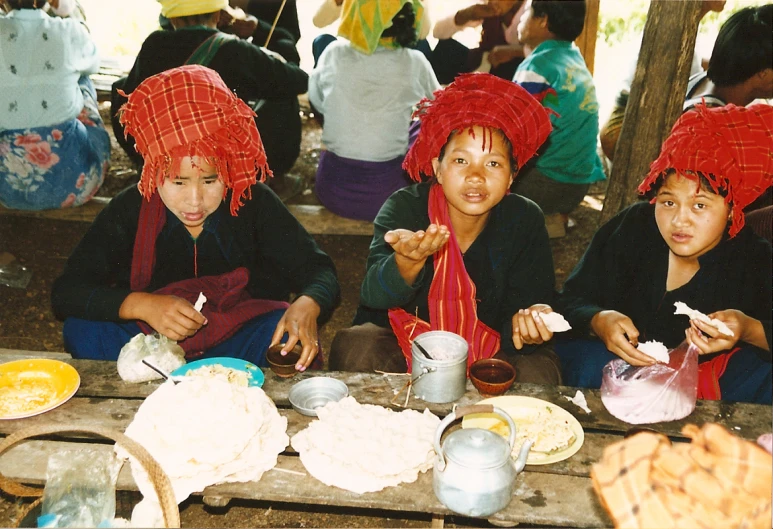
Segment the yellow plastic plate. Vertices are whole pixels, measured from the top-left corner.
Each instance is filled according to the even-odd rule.
[[[40,414],[55,408],[70,399],[76,392],[80,384],[80,377],[76,370],[70,365],[60,361],[48,359],[31,359],[13,361],[0,365],[0,420],[25,418]]]
[[[575,437],[573,441],[565,448],[548,454],[530,451],[526,464],[533,465],[545,465],[555,463],[567,459],[578,452],[584,441],[584,432],[581,425],[573,415],[562,408],[551,403],[537,398],[521,396],[501,396],[482,400],[476,404],[490,404],[501,408],[513,417],[517,430],[518,422],[517,418],[524,408],[549,409],[557,418],[566,420]],[[499,425],[506,426],[497,414],[473,414],[463,417],[462,422],[462,428],[479,428],[492,430]]]

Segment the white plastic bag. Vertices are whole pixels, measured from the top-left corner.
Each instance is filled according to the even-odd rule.
[[[698,349],[685,341],[670,353],[669,364],[658,363],[650,366],[635,367],[620,359],[613,360],[604,367],[602,372],[601,399],[603,404],[612,415],[619,419],[632,424],[654,423],[677,420],[685,417],[694,411],[697,397],[698,369]]]
[[[140,333],[134,337],[121,349],[117,362],[118,373],[125,382],[143,382],[161,378],[160,374],[143,364],[141,360],[146,359],[159,368],[169,373],[185,364],[185,354],[183,350],[176,342],[158,334],[147,335]]]

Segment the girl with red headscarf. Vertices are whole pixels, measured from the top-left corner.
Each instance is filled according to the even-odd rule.
[[[412,339],[428,330],[446,330],[462,336],[469,344],[468,364],[498,354],[515,365],[517,381],[560,384],[560,371],[555,353],[545,343],[553,337],[540,315],[549,311],[555,280],[550,246],[542,213],[536,204],[520,196],[507,194],[519,167],[532,157],[551,131],[548,111],[528,92],[516,84],[488,74],[462,74],[445,89],[435,92],[435,100],[423,99],[416,113],[421,123],[421,131],[402,164],[413,180],[430,179],[394,193],[385,203],[374,222],[374,234],[354,327],[337,334],[331,349],[330,369],[353,370],[410,370]]]
[[[701,106],[680,116],[638,191],[651,199],[625,209],[599,229],[582,259],[566,282],[559,305],[579,340],[557,343],[556,348],[564,366],[564,380],[569,386],[600,387],[602,366],[617,356],[634,365],[648,365],[656,362],[636,348],[636,344],[655,339],[672,349],[686,338],[700,349],[698,398],[771,403],[771,244],[744,227],[744,209],[773,184],[773,107],[767,105],[729,106],[713,108]],[[732,336],[705,322],[675,314],[674,302],[681,302],[728,325]]]
[[[295,368],[303,372],[319,353],[317,321],[330,315],[339,292],[333,263],[269,188],[257,181],[271,174],[252,110],[230,90],[215,71],[197,64],[171,69],[146,79],[129,95],[120,117],[145,162],[139,184],[123,191],[102,211],[68,260],[63,275],[55,281],[52,292],[53,309],[64,321],[65,348],[76,358],[117,359],[120,350],[135,334],[156,332],[178,342],[188,356],[226,356],[242,358],[264,366],[266,349],[287,335],[283,350],[288,351],[299,341],[303,351]],[[193,307],[200,292],[208,298],[200,312]],[[297,295],[291,306],[286,302],[291,292]]]

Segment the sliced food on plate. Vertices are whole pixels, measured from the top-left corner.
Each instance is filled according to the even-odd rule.
[[[577,419],[561,407],[540,399],[517,396],[502,396],[483,400],[478,404],[490,404],[500,407],[510,415],[516,426],[516,439],[513,449],[513,457],[517,456],[524,441],[529,438],[534,441],[526,464],[548,464],[560,461],[572,456],[578,451],[584,440],[584,433]],[[506,423],[492,414],[475,414],[463,418],[463,428],[484,428],[495,432],[506,438],[509,434],[509,429]]]

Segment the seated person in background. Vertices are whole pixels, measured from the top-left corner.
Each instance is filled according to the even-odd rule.
[[[235,356],[265,367],[265,349],[289,333],[285,348],[288,352],[299,340],[304,349],[296,369],[304,371],[318,354],[318,321],[329,316],[340,291],[333,263],[269,188],[257,181],[271,175],[251,109],[233,94],[216,72],[198,64],[176,68],[148,78],[130,95],[120,117],[145,160],[140,182],[117,195],[99,215],[67,261],[63,274],[53,283],[52,304],[55,314],[64,320],[64,348],[76,358],[115,360],[124,344],[140,332],[156,332],[178,342],[188,356]],[[192,307],[200,291],[208,298],[201,313]],[[291,292],[298,295],[288,309],[286,301]]]
[[[330,369],[356,371],[410,371],[411,343],[416,336],[430,330],[446,330],[460,335],[470,344],[468,363],[495,355],[515,365],[517,381],[560,385],[560,366],[549,342],[552,336],[539,314],[549,312],[555,283],[552,255],[541,211],[532,201],[507,192],[520,166],[532,156],[551,131],[548,113],[536,99],[519,86],[487,73],[462,74],[433,100],[423,99],[416,113],[422,122],[419,136],[406,157],[405,167],[415,181],[427,176],[432,180],[395,192],[384,205],[374,223],[374,233],[354,327],[338,332],[331,347]]]
[[[129,74],[123,83],[113,84],[112,121],[116,138],[123,148],[139,164],[143,163],[134,149],[133,140],[126,139],[118,115],[118,110],[125,101],[118,88],[129,94],[145,79],[160,72],[186,64],[202,64],[218,72],[228,87],[258,112],[256,122],[265,146],[269,163],[277,176],[282,175],[291,168],[300,153],[301,121],[297,96],[307,91],[308,75],[295,64],[288,63],[264,51],[257,45],[218,31],[217,26],[221,10],[228,7],[228,0],[161,0],[161,14],[169,18],[175,27],[174,31],[157,30],[146,38]]]
[[[515,43],[511,45],[506,39],[505,32],[514,17],[520,12],[524,2],[517,0],[489,0],[473,4],[437,21],[433,30],[433,35],[438,41],[432,53],[431,62],[440,84],[449,84],[458,74],[476,71],[484,71],[499,77],[510,80],[524,56],[522,47]],[[477,48],[470,49],[451,37],[466,28],[482,26],[480,43]]]
[[[730,103],[741,106],[749,105],[754,99],[773,97],[773,45],[770,38],[773,33],[773,3],[765,6],[744,8],[729,17],[722,26],[715,41],[707,73],[702,70],[697,54],[693,54],[693,63],[685,97],[684,110],[690,109],[703,101],[710,106],[720,106]],[[635,61],[616,102],[610,117],[600,132],[601,146],[606,156],[612,161],[619,137],[636,65]],[[710,11],[721,11],[725,3],[705,0],[701,3],[703,16]]]
[[[515,183],[513,191],[535,201],[544,212],[550,238],[564,236],[570,212],[580,204],[592,183],[605,179],[602,163],[597,153],[598,123],[598,106],[593,79],[580,52],[573,42],[582,32],[586,10],[585,0],[527,0],[527,6],[518,26],[519,40],[534,51],[520,64],[513,80],[533,94],[549,94],[543,101],[549,109],[555,111],[551,117],[553,131],[533,163],[526,167]]]
[[[266,39],[275,20],[277,21],[271,41],[278,31],[289,34],[296,43],[301,37],[296,0],[229,0],[231,6],[241,9],[261,21],[258,31],[255,35],[259,45],[264,45]]]
[[[326,47],[309,79],[309,101],[324,118],[322,141],[325,150],[321,151],[316,177],[315,192],[321,203],[334,213],[349,218],[372,221],[383,203],[393,192],[408,185],[409,181],[402,168],[402,162],[409,145],[409,131],[412,109],[422,98],[429,97],[440,87],[428,61],[421,52],[410,48],[416,41],[416,24],[421,18],[422,3],[417,0],[375,0],[378,9],[373,8],[374,0],[345,0],[339,34],[347,40],[339,40]]]
[[[245,12],[239,7],[234,7],[245,3],[238,0],[229,0],[229,4],[220,10],[220,18],[216,27],[222,32],[235,35],[243,39],[251,39],[254,44],[275,52],[282,56],[286,61],[296,64],[300,64],[300,57],[296,48],[297,37],[285,28],[276,26],[271,32],[271,21],[267,22]],[[170,20],[163,15],[159,15],[159,23],[162,29],[169,30],[174,30]]]
[[[698,398],[771,403],[771,245],[744,226],[744,208],[773,183],[773,107],[762,105],[707,108],[702,105],[680,117],[638,190],[653,200],[631,205],[598,230],[584,256],[567,280],[556,307],[570,323],[578,340],[555,343],[564,368],[564,382],[570,386],[600,388],[603,365],[617,357],[637,366],[654,364],[654,360],[637,349],[637,343],[656,340],[673,349],[686,338],[700,349]],[[677,300],[726,324],[735,336],[724,335],[711,325],[674,313]]]
[[[88,75],[98,71],[100,59],[95,45],[84,25],[74,18],[51,17],[42,10],[46,2],[30,0],[1,0],[10,12],[0,18],[0,62],[4,63],[0,71],[0,203],[7,208],[30,210],[56,209],[81,205],[91,199],[102,185],[110,159],[110,139],[98,111],[96,91]]]
[[[319,28],[324,28],[338,21],[341,17],[343,0],[323,0],[315,14],[312,20],[313,24]],[[423,5],[421,20],[417,27],[417,42],[414,48],[422,52],[430,60],[432,52],[426,40],[431,26],[431,21],[429,17],[429,11],[425,5]],[[316,37],[312,44],[312,52],[314,60],[314,67],[316,67],[320,56],[324,50],[330,43],[335,41],[336,37],[327,33],[323,33]]]

